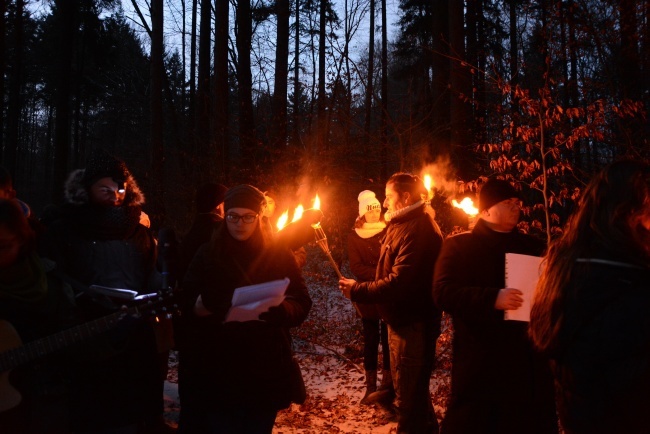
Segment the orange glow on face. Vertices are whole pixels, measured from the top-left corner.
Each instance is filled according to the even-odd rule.
[[[468,197],[464,197],[459,204],[455,199],[451,201],[454,207],[462,209],[464,212],[470,216],[474,216],[478,214],[479,210],[474,206],[473,201]]]

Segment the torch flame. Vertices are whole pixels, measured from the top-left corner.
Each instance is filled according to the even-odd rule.
[[[468,197],[464,197],[459,204],[455,199],[452,202],[453,206],[461,209],[470,216],[474,216],[478,214],[479,210],[475,207],[473,201]]]
[[[315,209],[319,209],[320,211],[320,200],[318,194],[315,197],[313,207]]]
[[[295,209],[293,214],[292,223],[295,222],[301,218],[303,214],[304,210],[303,206],[300,203]]]
[[[430,200],[433,198],[432,189],[433,183],[432,178],[429,174],[425,174],[423,179],[425,187],[427,191],[427,199]]]
[[[286,225],[288,220],[288,208],[280,217],[277,222],[277,226],[278,230],[282,230]]]
[[[429,174],[425,174],[424,177],[424,184],[427,190],[431,190],[432,184],[432,179],[430,175]]]

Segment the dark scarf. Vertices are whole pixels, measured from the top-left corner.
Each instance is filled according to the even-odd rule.
[[[128,238],[135,230],[139,224],[141,212],[141,207],[136,205],[113,207],[106,207],[90,204],[80,205],[70,208],[70,218],[74,225],[83,234],[89,238],[93,238],[105,240],[124,239]]]
[[[47,280],[45,271],[42,263],[39,257],[34,253],[25,256],[12,265],[6,268],[0,269],[0,299],[11,299],[27,303],[36,303],[43,300],[47,293]]]

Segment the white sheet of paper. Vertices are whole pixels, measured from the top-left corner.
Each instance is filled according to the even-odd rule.
[[[276,280],[248,286],[236,288],[233,294],[232,305],[225,318],[224,322],[237,321],[246,321],[257,320],[260,313],[267,311],[269,307],[278,305],[285,299],[285,293],[290,281],[288,277],[280,280]]]
[[[507,288],[514,288],[523,291],[523,303],[521,307],[515,310],[505,310],[503,319],[529,322],[532,302],[535,291],[542,269],[541,267],[543,258],[535,256],[511,253],[506,253],[505,266],[505,284]]]

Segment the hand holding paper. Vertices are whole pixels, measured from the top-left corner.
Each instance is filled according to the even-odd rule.
[[[281,279],[238,288],[235,289],[231,302],[232,306],[225,318],[225,322],[236,321],[244,321],[259,320],[260,314],[267,311],[270,307],[280,305],[284,299],[286,290],[289,284],[289,278]]]

